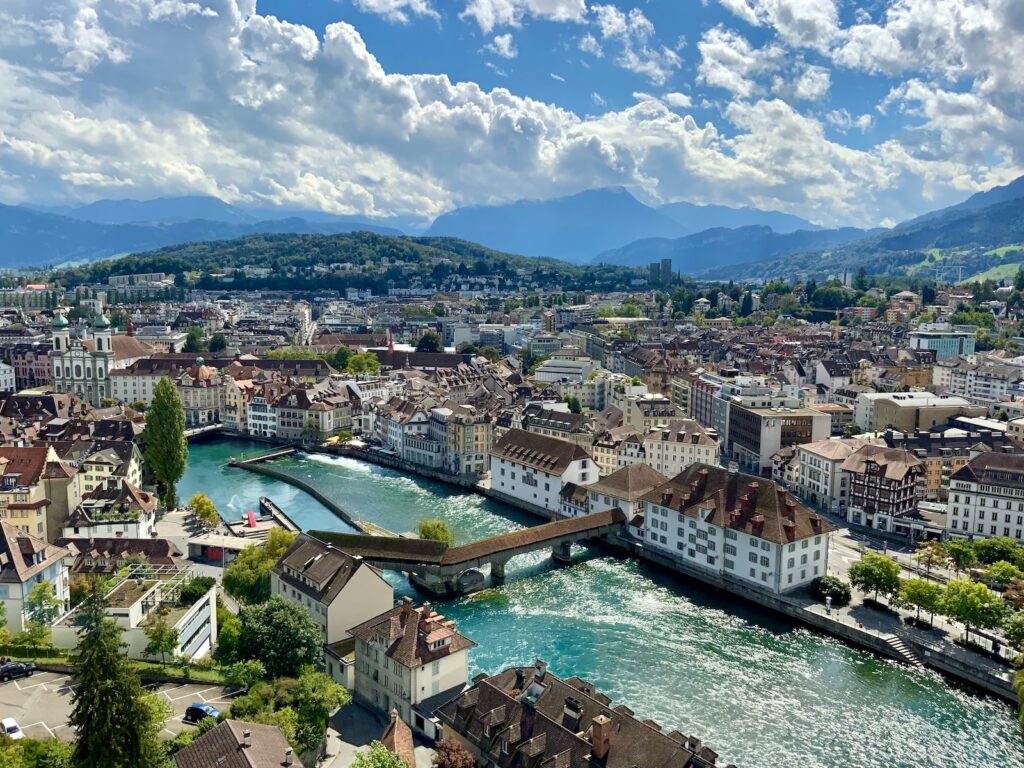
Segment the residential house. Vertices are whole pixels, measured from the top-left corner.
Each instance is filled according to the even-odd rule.
[[[27,618],[26,609],[26,599],[38,583],[45,581],[50,583],[53,588],[54,596],[66,606],[69,599],[67,566],[65,560],[69,553],[67,549],[47,543],[44,539],[33,535],[21,528],[13,526],[5,520],[0,520],[0,599],[6,611],[6,628],[12,632],[18,632],[24,629]]]
[[[598,468],[589,453],[578,444],[517,429],[510,429],[493,445],[490,454],[490,473],[492,490],[554,514],[560,507],[560,494],[565,484],[588,485],[598,479]]]

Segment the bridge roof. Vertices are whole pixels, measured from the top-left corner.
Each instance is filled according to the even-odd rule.
[[[526,547],[539,546],[566,536],[614,525],[624,525],[626,518],[622,510],[616,508],[610,510],[525,528],[456,547],[449,547],[446,543],[406,538],[372,536],[324,531],[310,531],[309,535],[340,548],[344,552],[371,560],[436,565],[454,565]]]

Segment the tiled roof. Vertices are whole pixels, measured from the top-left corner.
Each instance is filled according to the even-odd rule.
[[[704,464],[693,464],[670,481],[643,496],[643,501],[673,509],[689,517],[781,544],[807,538],[834,530],[828,522],[806,507],[784,489],[769,480]]]
[[[915,474],[923,471],[923,463],[912,452],[898,448],[890,448],[884,445],[864,445],[845,459],[842,465],[843,471],[858,474],[866,474],[869,464],[874,464],[882,468],[886,479],[902,481],[909,474]]]
[[[322,603],[329,605],[344,588],[355,573],[363,565],[360,561],[328,544],[302,532],[292,543],[273,569],[280,578],[291,586],[313,597]],[[297,577],[292,574],[289,569],[301,575]]]
[[[510,429],[492,446],[491,454],[502,459],[534,468],[549,474],[561,475],[573,461],[590,458],[590,454],[585,449],[574,443],[517,429]]]
[[[666,482],[669,479],[646,464],[638,463],[619,468],[619,469],[589,486],[588,490],[622,499],[634,500]]]
[[[0,583],[25,583],[55,562],[68,554],[68,550],[62,547],[51,545],[11,525],[5,521],[0,521]]]
[[[196,739],[173,756],[175,768],[280,768],[286,764],[286,754],[291,752],[291,748],[278,727],[235,720],[226,720]],[[291,755],[292,768],[303,768],[297,756]],[[245,746],[247,731],[249,735],[249,746]]]
[[[413,609],[410,598],[405,598],[401,603],[392,609],[351,629],[349,634],[370,644],[377,638],[382,638],[387,647],[386,655],[408,668],[417,667],[468,649],[476,645],[473,641],[456,631],[454,621],[446,621],[442,615],[437,614],[429,603]],[[446,643],[436,648],[430,645],[445,639]]]

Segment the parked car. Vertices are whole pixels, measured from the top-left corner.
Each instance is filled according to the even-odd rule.
[[[205,718],[210,717],[215,719],[219,717],[220,712],[217,708],[205,703],[193,703],[187,708],[183,718],[184,722],[189,723],[197,723]]]
[[[24,738],[24,734],[16,721],[12,718],[3,718],[0,722],[0,726],[8,738],[15,740]]]
[[[11,661],[0,664],[0,681],[5,682],[14,679],[33,675],[36,668],[36,664],[29,662],[9,662]]]

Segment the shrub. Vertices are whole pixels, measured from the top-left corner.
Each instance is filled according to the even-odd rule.
[[[836,606],[844,606],[850,604],[852,593],[850,585],[838,577],[832,576],[822,576],[814,579],[810,586],[812,594],[818,599],[823,601],[828,597],[832,597],[832,604]]]
[[[210,590],[215,585],[215,579],[212,577],[197,577],[184,586],[180,591],[178,602],[180,607],[189,607]]]

